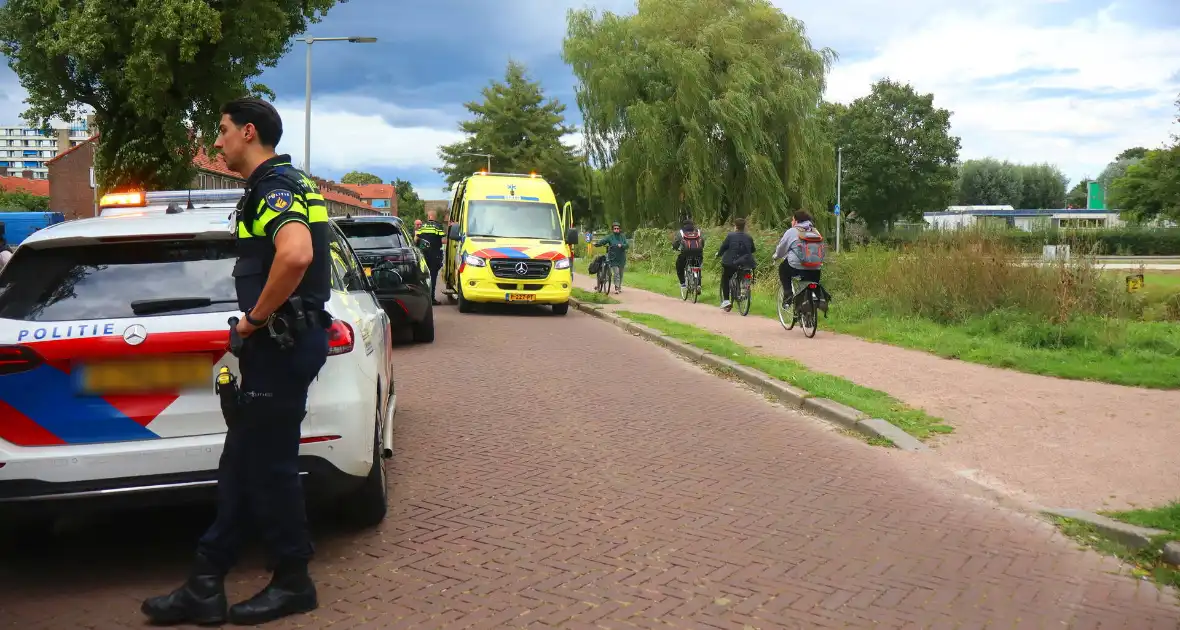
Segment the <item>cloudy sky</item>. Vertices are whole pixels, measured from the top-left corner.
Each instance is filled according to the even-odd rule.
[[[1173,132],[1180,81],[1180,0],[824,0],[774,0],[784,11],[805,21],[814,45],[834,48],[841,56],[831,75],[828,98],[846,102],[867,93],[872,80],[886,76],[914,84],[919,90],[934,93],[936,105],[952,110],[953,132],[961,136],[963,159],[989,156],[1023,162],[1057,163],[1073,179],[1096,175],[1115,154],[1131,145],[1158,146]],[[317,174],[337,179],[352,168],[370,171],[388,180],[399,177],[413,182],[424,198],[444,198],[442,179],[431,169],[438,165],[437,146],[458,139],[457,122],[466,115],[462,103],[477,98],[480,87],[501,75],[509,57],[524,62],[550,95],[568,103],[573,121],[580,121],[573,99],[574,78],[559,56],[566,9],[588,5],[619,12],[633,9],[629,0],[508,0],[492,3],[470,0],[352,0],[339,6],[309,32],[315,36],[378,36],[377,44],[322,43],[314,47],[313,166]],[[301,42],[263,80],[275,90],[287,129],[279,150],[302,156],[305,49]],[[18,121],[23,95],[12,72],[0,67],[0,125]]]

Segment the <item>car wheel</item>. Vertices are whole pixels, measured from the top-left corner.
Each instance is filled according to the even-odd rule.
[[[433,305],[428,305],[426,313],[422,321],[414,325],[412,329],[413,338],[415,342],[424,343],[430,343],[434,341],[435,337],[435,329],[433,311]]]
[[[464,297],[461,286],[457,289],[458,299],[458,309],[460,313],[470,313],[474,312],[474,304]]]
[[[341,512],[345,521],[354,526],[366,528],[376,526],[384,520],[388,509],[388,482],[385,461],[381,456],[381,435],[379,417],[375,427],[375,434],[373,450],[373,465],[362,486],[342,499]]]
[[[569,309],[569,303],[568,301],[564,303],[552,305],[552,309],[554,314],[559,316],[566,315]]]

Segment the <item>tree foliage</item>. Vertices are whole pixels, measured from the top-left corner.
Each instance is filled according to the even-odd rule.
[[[24,118],[33,126],[46,128],[52,118],[75,120],[87,109],[92,109],[102,136],[96,155],[96,169],[101,190],[125,187],[184,188],[195,176],[193,131],[199,132],[209,145],[215,139],[221,103],[250,93],[271,94],[266,87],[253,81],[265,67],[273,67],[289,48],[291,37],[322,17],[337,0],[223,0],[216,2],[185,0],[128,1],[124,0],[8,0],[0,9],[0,48],[29,95]]]
[[[361,185],[380,184],[384,182],[379,176],[366,172],[358,171],[354,170],[347,173],[341,178],[341,183],[352,185]]]
[[[482,90],[483,102],[466,102],[465,107],[475,117],[460,123],[459,128],[468,136],[463,141],[441,147],[439,154],[445,164],[435,170],[444,175],[448,186],[453,186],[474,172],[486,169],[486,157],[463,154],[490,154],[493,172],[524,173],[537,172],[551,184],[560,202],[572,199],[578,193],[579,159],[571,148],[563,143],[563,137],[576,129],[566,123],[564,114],[566,106],[555,99],[546,99],[539,83],[529,79],[522,64],[510,60],[502,81],[493,81]]]
[[[396,179],[393,183],[396,191],[398,207],[398,216],[404,220],[412,224],[415,219],[425,219],[425,203],[414,189],[412,184],[406,180]]]
[[[901,219],[921,219],[922,213],[945,209],[956,197],[959,138],[949,134],[950,114],[949,110],[933,107],[933,94],[919,94],[910,85],[884,79],[874,83],[870,94],[851,103],[839,122],[838,143],[844,147],[843,207],[850,212],[855,212],[870,228],[880,228]]]
[[[1087,175],[1077,182],[1069,191],[1066,196],[1066,205],[1070,208],[1086,208],[1088,200],[1088,194],[1087,183],[1091,178]]]
[[[969,160],[960,166],[958,199],[961,205],[1010,205],[1016,208],[1029,209],[1056,209],[1065,207],[1067,178],[1057,167],[1047,164],[1037,164],[1025,165],[985,158],[978,160]]]
[[[1166,219],[1180,221],[1180,142],[1172,147],[1148,152],[1142,160],[1128,168],[1124,176],[1114,180],[1112,188],[1109,192],[1110,207],[1119,209],[1128,220],[1139,222]]]
[[[11,211],[47,211],[49,204],[49,198],[44,196],[39,196],[23,190],[17,190],[7,191],[0,187],[0,212]]]
[[[632,225],[667,225],[689,211],[701,224],[722,223],[734,216],[750,216],[767,223],[782,222],[793,208],[823,209],[834,188],[835,152],[825,133],[818,110],[834,52],[812,47],[800,21],[785,15],[766,0],[639,0],[635,15],[597,14],[590,9],[570,11],[563,55],[579,81],[576,97],[584,119],[588,152],[604,170],[605,198]]]
[[[1129,159],[1133,159],[1137,160],[1145,157],[1148,151],[1145,147],[1135,147],[1129,148],[1121,152],[1114,160],[1117,161]]]

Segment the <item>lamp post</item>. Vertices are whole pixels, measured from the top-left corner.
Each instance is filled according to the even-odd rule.
[[[461,156],[467,156],[482,157],[486,158],[487,162],[487,172],[490,173],[491,171],[491,161],[492,155],[483,153],[462,153]]]
[[[840,207],[841,195],[842,163],[842,147],[838,147],[837,182],[837,198],[835,208],[836,219],[837,223],[836,228],[836,251],[840,253],[841,233],[841,205]]]
[[[310,175],[310,149],[312,81],[312,44],[316,42],[333,41],[345,41],[351,43],[375,43],[378,39],[374,37],[307,37],[299,39],[307,44],[306,61],[305,130],[305,141],[303,170]]]

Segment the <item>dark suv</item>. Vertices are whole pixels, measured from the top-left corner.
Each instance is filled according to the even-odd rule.
[[[333,220],[347,238],[359,261],[370,276],[378,301],[390,317],[392,327],[410,328],[415,342],[432,342],[435,338],[432,298],[433,292],[425,256],[417,247],[401,219],[393,216],[340,217]],[[374,274],[377,269],[395,272]]]

